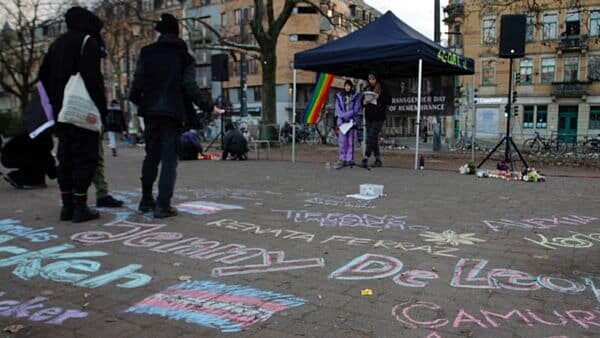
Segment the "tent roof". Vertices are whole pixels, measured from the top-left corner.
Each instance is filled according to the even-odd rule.
[[[295,54],[294,68],[357,78],[366,78],[369,71],[374,71],[386,78],[409,77],[416,77],[419,59],[423,60],[423,76],[444,75],[462,75],[474,73],[474,60],[456,54],[430,40],[396,17],[392,12],[388,11],[385,15],[364,27],[344,37],[313,49]]]

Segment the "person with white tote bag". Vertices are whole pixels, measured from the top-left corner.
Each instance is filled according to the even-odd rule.
[[[58,170],[58,181],[62,198],[61,221],[83,222],[99,218],[99,213],[87,206],[87,193],[98,162],[98,147],[102,120],[107,110],[103,79],[100,68],[100,63],[104,50],[104,43],[100,34],[103,25],[101,20],[93,13],[81,7],[72,7],[65,13],[65,20],[68,30],[53,42],[45,56],[38,76],[46,88],[55,115],[58,144],[57,157],[59,161]]]

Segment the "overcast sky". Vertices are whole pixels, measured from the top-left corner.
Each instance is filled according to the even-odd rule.
[[[423,34],[432,39],[433,39],[434,21],[434,0],[365,0],[366,3],[384,13],[388,10],[390,10],[402,20]],[[447,38],[444,33],[447,29],[442,25],[442,41]],[[447,5],[448,0],[441,0],[442,8]],[[443,11],[440,16],[443,18]]]

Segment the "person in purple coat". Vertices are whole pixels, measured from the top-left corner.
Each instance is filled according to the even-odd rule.
[[[339,161],[336,162],[335,167],[337,169],[347,166],[354,166],[354,142],[356,135],[356,131],[358,123],[358,116],[361,106],[360,94],[355,91],[352,81],[346,79],[344,86],[344,90],[336,94],[336,106],[337,125],[340,129],[338,133],[339,155]],[[352,123],[354,125],[345,134],[342,130],[342,126],[348,123]]]

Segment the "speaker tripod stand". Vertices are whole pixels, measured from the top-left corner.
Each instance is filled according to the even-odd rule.
[[[213,138],[207,147],[205,151],[206,152],[208,152],[216,141],[216,140],[220,138],[221,142],[221,148],[223,151],[224,147],[224,118],[225,112],[221,114],[220,113],[221,125],[220,132]]]
[[[505,145],[504,163],[510,164],[511,171],[514,171],[514,162],[512,158],[512,148],[518,154],[519,158],[523,164],[525,168],[529,167],[518,148],[514,142],[511,135],[511,124],[510,126],[512,111],[512,86],[513,64],[513,57],[510,57],[509,72],[509,78],[508,99],[506,111],[507,113],[506,134],[499,142],[478,165],[477,168],[479,168],[503,145]]]

